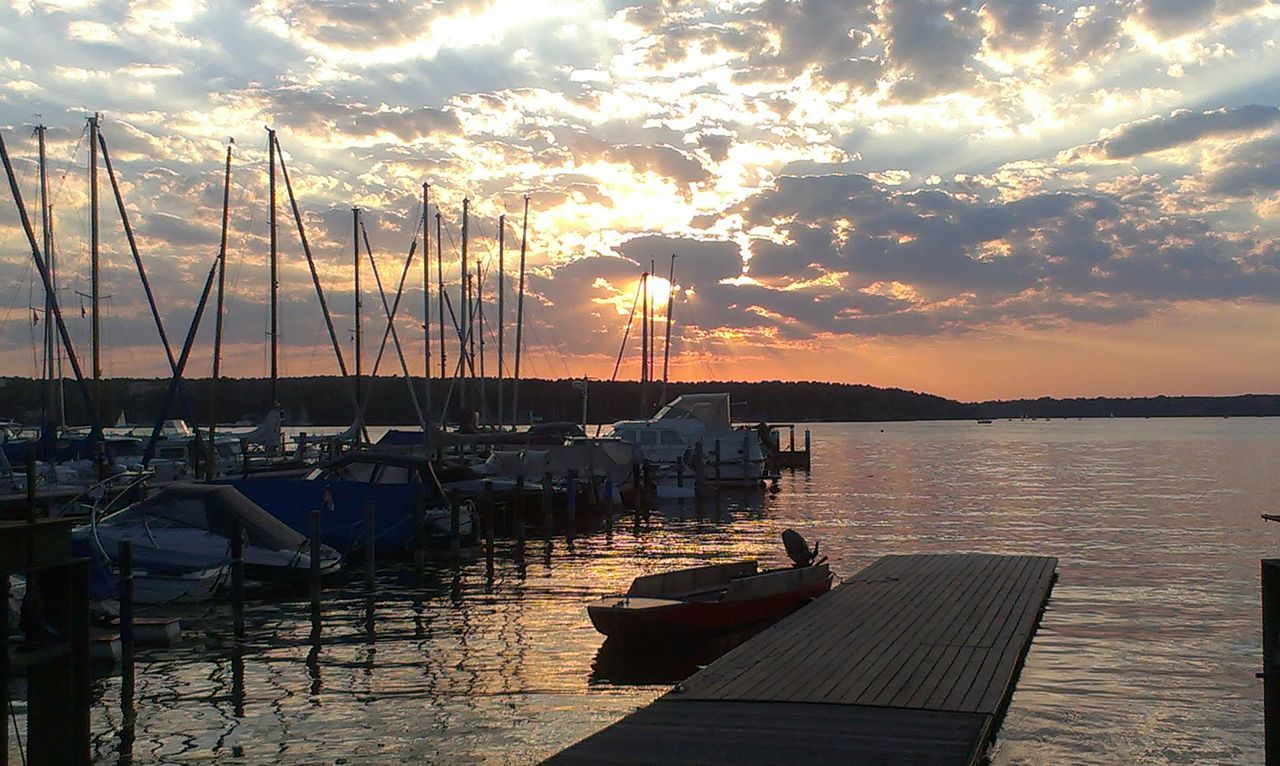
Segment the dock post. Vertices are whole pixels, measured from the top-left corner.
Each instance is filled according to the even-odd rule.
[[[486,566],[487,572],[491,578],[494,570],[495,526],[495,517],[493,486],[492,481],[487,480],[483,482],[481,500],[481,509],[484,528]]]
[[[450,507],[450,546],[452,555],[455,560],[459,559],[461,550],[460,543],[461,508],[458,490],[454,489],[450,491],[449,499]]]
[[[750,479],[750,432],[744,432],[743,436],[741,460],[744,480]]]
[[[676,462],[676,484],[677,488],[683,489],[684,485],[684,459],[682,455]]]
[[[577,471],[573,468],[568,468],[566,475],[566,504],[567,526],[567,537],[571,540],[575,537],[576,523],[576,512],[578,485],[577,478]]]
[[[9,654],[7,650],[0,653],[0,717],[5,723],[0,732],[0,766],[8,766],[9,727],[7,723],[10,719],[9,676],[10,672],[9,663]],[[7,562],[0,560],[0,602],[7,605],[10,599],[9,578]],[[9,615],[9,609],[0,610],[0,634],[6,637],[10,634]]]
[[[809,470],[811,458],[811,447],[810,430],[805,428],[804,435],[804,451],[805,457],[804,461],[806,470]]]
[[[513,499],[513,523],[515,535],[518,543],[522,546],[525,541],[525,500],[524,496],[525,488],[525,478],[523,474],[519,474],[516,478],[515,491]]]
[[[615,509],[614,498],[613,499],[614,489],[613,480],[610,478],[606,478],[604,483],[605,525],[606,534],[612,534],[613,530],[613,518]]]
[[[36,483],[35,460],[34,454],[32,450],[28,448],[26,456],[25,475],[26,489],[26,502],[27,520],[28,524],[34,523],[36,502]],[[50,471],[56,470],[51,466],[49,466]]]
[[[1263,559],[1261,563],[1263,636],[1262,635],[1264,708],[1265,766],[1280,766],[1280,559]]]
[[[135,646],[134,623],[134,580],[132,562],[132,542],[122,541],[119,547],[120,587],[119,610],[121,648],[121,696],[120,701],[122,718],[126,726],[132,725],[135,714],[134,700],[135,690]]]
[[[230,544],[231,570],[231,587],[233,618],[233,636],[237,645],[242,644],[245,636],[244,595],[243,542],[243,531],[241,525],[238,521],[233,526]]]
[[[310,528],[311,534],[309,543],[310,555],[310,592],[312,631],[314,636],[318,636],[321,626],[321,597],[320,566],[321,512],[313,509],[310,514]]]
[[[717,438],[715,441],[714,468],[714,476],[718,488],[721,481],[721,462],[722,448],[721,439]]]
[[[789,451],[794,453],[795,449],[795,428],[794,423],[788,427],[789,429]]]
[[[420,575],[425,567],[425,548],[427,535],[425,517],[426,495],[424,491],[414,502],[414,568]]]
[[[364,585],[366,593],[371,593],[375,590],[376,544],[375,509],[374,502],[370,499],[364,504]]]
[[[552,476],[550,471],[546,471],[543,476],[542,499],[543,525],[544,539],[549,540],[553,530],[554,525],[553,506],[553,495]]]

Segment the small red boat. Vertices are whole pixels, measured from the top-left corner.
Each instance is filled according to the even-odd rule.
[[[627,640],[666,640],[715,635],[769,623],[786,615],[829,591],[833,577],[824,559],[815,562],[816,552],[810,553],[798,534],[788,529],[783,538],[797,566],[761,571],[754,560],[691,568],[635,578],[626,594],[605,597],[588,606],[588,613],[596,630],[609,637]]]

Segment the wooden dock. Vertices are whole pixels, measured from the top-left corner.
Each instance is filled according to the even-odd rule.
[[[1057,558],[977,554],[895,555],[881,558],[836,589],[712,663],[655,702],[546,761],[550,764],[819,764],[823,763],[967,765],[980,762],[1013,692],[1016,679],[1056,577]]]

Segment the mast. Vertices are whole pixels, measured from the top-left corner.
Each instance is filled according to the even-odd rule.
[[[90,166],[89,170],[90,188],[91,267],[91,366],[95,400],[98,411],[102,412],[102,380],[100,345],[100,281],[98,197],[98,183],[97,170],[99,116],[96,112],[89,120],[90,134]]]
[[[657,336],[655,331],[656,303],[651,294],[651,279],[646,281],[646,304],[648,308],[649,332],[650,344],[647,365],[647,379],[651,384],[655,380],[654,369],[654,362],[656,355]],[[655,260],[651,258],[651,266],[649,272],[651,276],[656,276],[656,265]]]
[[[463,202],[461,232],[461,263],[460,280],[461,304],[459,332],[460,348],[460,356],[463,361],[462,367],[463,383],[460,389],[460,402],[463,414],[463,422],[468,422],[470,417],[467,404],[467,382],[468,364],[474,374],[474,357],[468,355],[469,319],[469,308],[468,303],[470,279],[468,268],[468,225],[469,199],[464,198]]]
[[[649,312],[649,297],[648,272],[644,272],[641,277],[642,309],[641,319],[642,335],[640,381],[640,413],[642,418],[647,418],[649,414],[648,395],[648,368],[649,346],[650,341],[648,316]]]
[[[674,252],[671,257],[668,284],[668,293],[666,307],[664,349],[664,357],[662,373],[662,381],[660,399],[663,405],[667,403],[667,388],[669,369],[670,348],[672,321],[672,315],[675,296],[674,289],[674,266],[677,256]]]
[[[527,223],[529,204],[529,195],[525,194],[524,199],[524,211],[523,215],[519,265],[517,307],[517,317],[515,347],[515,357],[513,374],[512,423],[514,426],[519,421],[519,400],[520,366],[522,347],[523,310],[525,279],[527,232]]]
[[[432,415],[431,378],[431,360],[430,261],[429,183],[423,182],[422,217],[423,239],[423,293],[424,389],[424,443],[429,452],[431,444],[431,436],[430,431]]]
[[[360,284],[361,271],[360,266],[360,209],[353,206],[353,257],[354,279],[354,315],[355,319],[354,334],[354,376],[355,394],[357,402],[361,401],[362,385],[361,320],[361,312],[362,306]]]
[[[220,243],[217,266],[218,270],[217,278],[213,365],[210,384],[209,407],[209,457],[206,463],[206,476],[211,479],[215,477],[217,472],[217,456],[216,445],[218,386],[220,375],[221,356],[223,336],[227,239],[229,219],[229,197],[231,170],[232,146],[228,145],[226,152],[224,179],[224,189]]]
[[[267,128],[269,143],[269,238],[270,246],[269,257],[270,281],[270,387],[272,406],[277,407],[280,402],[278,382],[278,290],[279,286],[278,273],[277,207],[276,172],[276,153],[277,147],[276,134],[273,129]]]
[[[44,319],[44,335],[45,363],[42,371],[45,378],[44,399],[43,404],[45,425],[54,416],[55,404],[55,382],[57,378],[55,358],[57,351],[57,343],[52,316],[52,300],[46,295]],[[49,219],[50,211],[47,186],[46,129],[45,125],[38,125],[35,130],[38,140],[39,182],[40,189],[42,250],[45,261],[52,273],[52,263],[51,259],[52,245],[51,225]]]
[[[487,381],[485,373],[485,326],[483,295],[483,280],[481,266],[478,262],[475,268],[475,288],[477,319],[477,327],[474,334],[472,348],[474,353],[477,341],[479,348],[479,409],[481,419],[487,422],[487,400],[486,393]]]
[[[505,213],[499,216],[498,282],[497,313],[498,339],[497,362],[497,423],[500,428],[505,422],[503,380],[504,364],[504,306],[505,286],[504,275]]]
[[[57,418],[60,431],[65,431],[67,427],[64,380],[63,355],[63,348],[57,339],[57,328],[55,323],[53,329],[55,333],[56,387]],[[57,283],[55,265],[57,251],[54,226],[53,205],[48,207],[49,223],[50,258],[46,263],[49,273],[51,288],[56,296],[57,290]],[[54,301],[53,308],[57,308]]]
[[[437,273],[437,288],[439,335],[440,344],[440,380],[444,380],[448,377],[446,368],[447,356],[445,316],[445,299],[443,273],[442,234],[442,217],[437,204],[437,211],[435,215],[436,229]],[[442,410],[442,424],[445,418],[445,414]]]

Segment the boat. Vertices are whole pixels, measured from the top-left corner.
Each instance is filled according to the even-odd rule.
[[[687,470],[689,478],[694,476],[692,467],[700,460],[703,466],[701,481],[725,484],[759,484],[765,472],[766,456],[762,441],[754,427],[733,427],[730,415],[730,395],[726,393],[686,394],[675,398],[650,419],[617,421],[613,424],[609,435],[639,448],[644,458],[658,469],[657,482],[673,478],[677,470]]]
[[[365,540],[365,508],[373,505],[375,550],[378,555],[400,555],[412,553],[416,544],[414,521],[417,508],[421,508],[426,547],[447,547],[451,530],[451,510],[429,459],[421,456],[354,449],[303,477],[250,477],[222,480],[298,533],[309,534],[312,510],[321,510],[321,542],[345,553],[362,548]],[[473,528],[470,502],[460,507],[459,530],[462,545],[469,544]]]
[[[831,587],[832,575],[824,557],[817,560],[817,545],[811,553],[802,537],[793,530],[786,530],[782,535],[794,566],[761,571],[756,560],[730,562],[638,577],[634,579],[627,593],[604,597],[589,605],[587,611],[596,630],[613,640],[656,641],[711,637],[767,624],[788,614],[827,592]]]
[[[151,496],[73,530],[73,542],[114,570],[121,542],[132,543],[136,586],[140,591],[154,586],[163,602],[166,591],[189,592],[192,600],[198,600],[206,585],[231,561],[231,539],[238,528],[243,536],[242,553],[245,577],[273,586],[305,583],[310,574],[310,545],[308,539],[276,519],[229,486],[177,482],[167,485]],[[341,556],[332,547],[322,546],[320,553],[322,575],[334,573],[341,567]],[[157,579],[156,583],[142,585],[141,577]]]

